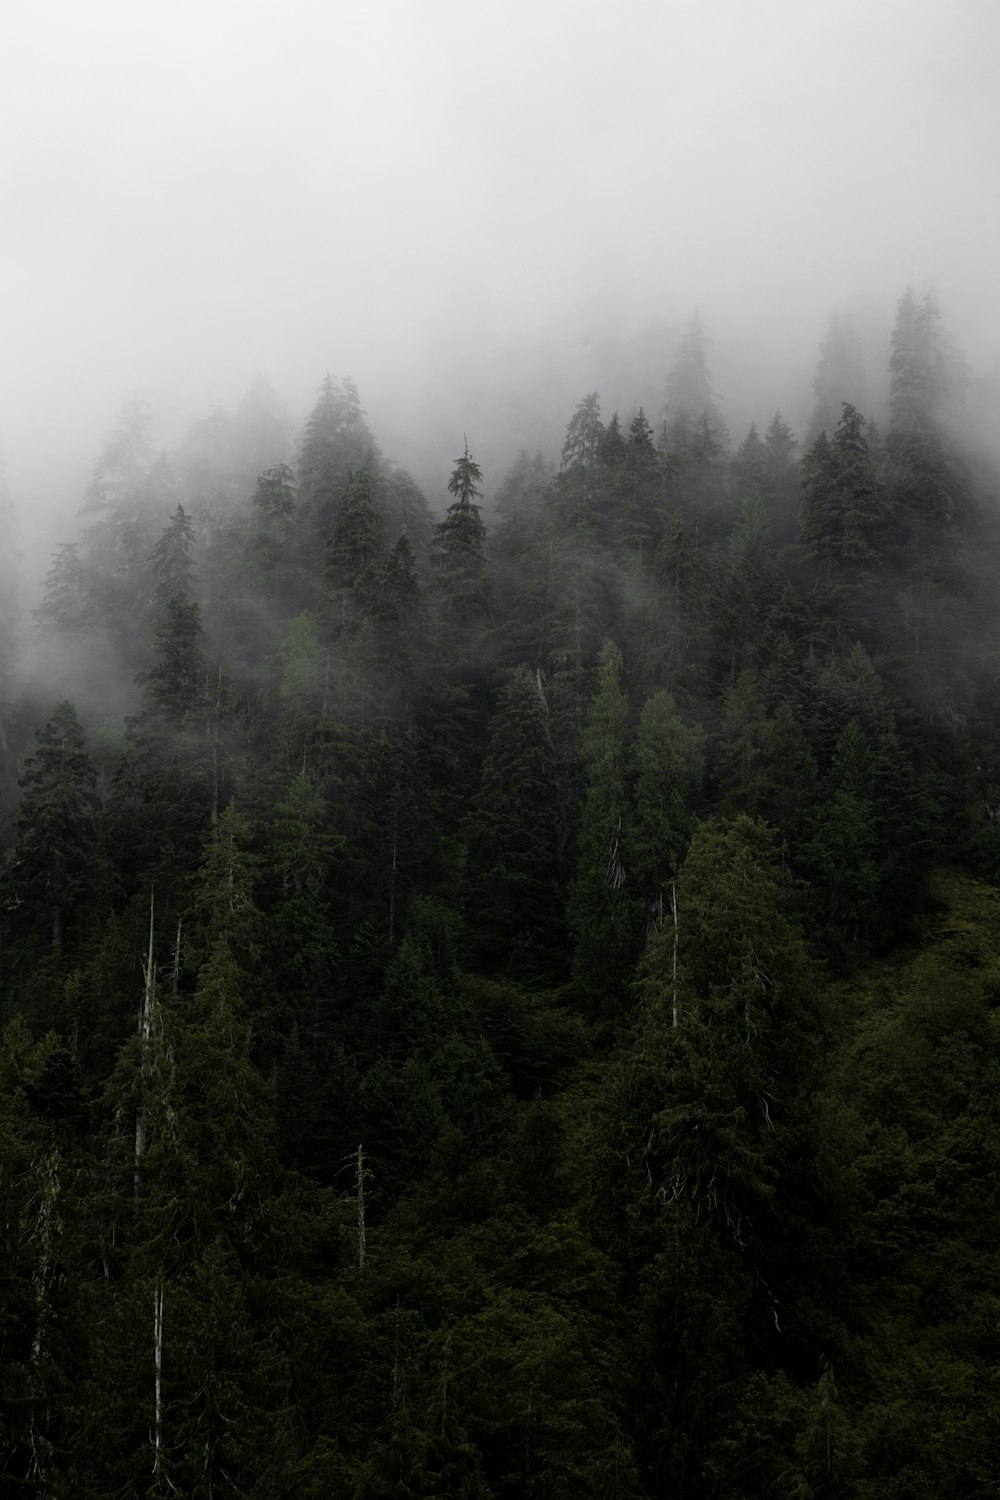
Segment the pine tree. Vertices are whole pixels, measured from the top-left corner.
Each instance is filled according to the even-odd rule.
[[[492,583],[485,554],[486,530],[477,501],[481,496],[482,471],[466,445],[463,455],[458,458],[448,484],[448,492],[456,497],[443,521],[435,527],[432,560],[435,571],[436,588],[445,625],[467,633],[483,623],[490,613],[492,602]]]
[[[366,423],[355,386],[348,377],[336,384],[327,373],[321,385],[316,403],[305,424],[301,442],[298,470],[303,510],[317,539],[327,537],[348,482],[349,473],[363,464],[375,448],[374,439]]]
[[[800,526],[800,541],[828,578],[833,578],[840,588],[857,588],[880,562],[880,545],[887,516],[887,499],[872,460],[865,420],[855,408],[845,403],[835,434],[831,440],[822,434],[807,452],[802,465],[802,508]]]
[[[195,712],[202,698],[205,671],[199,606],[184,592],[171,593],[162,606],[154,640],[155,662],[140,678],[145,707],[151,715],[161,716],[169,723],[180,726]]]
[[[607,1010],[621,994],[636,952],[638,917],[636,902],[625,865],[629,809],[627,778],[628,736],[628,707],[621,680],[624,668],[621,653],[613,643],[607,641],[598,658],[596,689],[587,713],[581,748],[586,787],[579,835],[577,869],[569,892],[568,919],[575,946],[573,965],[574,979],[589,999]]]
[[[750,491],[743,498],[737,518],[729,537],[727,561],[721,577],[714,613],[717,621],[717,648],[727,661],[730,681],[742,670],[764,657],[770,645],[771,617],[776,611],[783,580],[780,566],[775,558],[772,537],[766,520],[764,503],[759,491]]]
[[[630,423],[619,472],[614,483],[618,507],[612,526],[612,535],[619,545],[641,551],[655,546],[662,529],[663,473],[649,423],[641,407]]]
[[[294,474],[287,464],[283,463],[263,471],[257,479],[255,492],[252,501],[254,511],[265,524],[278,524],[292,520],[296,511],[296,487]]]
[[[882,885],[879,851],[879,829],[874,808],[877,791],[873,754],[858,721],[852,719],[838,740],[824,797],[814,809],[814,836],[800,853],[822,902],[823,916],[837,938],[851,947],[867,934],[875,918]]]
[[[415,555],[423,564],[433,531],[434,521],[431,509],[422,491],[410,473],[389,462],[383,469],[384,497],[387,535],[394,536],[404,532]]]
[[[193,555],[195,544],[194,524],[179,504],[172,520],[164,529],[149,560],[149,571],[152,583],[153,609],[162,608],[171,596],[178,593],[189,593],[194,573]]]
[[[104,1288],[105,1330],[99,1408],[119,1438],[112,1451],[90,1459],[122,1486],[150,1473],[158,1490],[207,1497],[225,1486],[252,1487],[287,1461],[287,1439],[274,1415],[286,1398],[288,1372],[266,1297],[271,1207],[278,1180],[267,1092],[249,1057],[250,1033],[242,1008],[248,976],[238,965],[227,932],[231,887],[228,867],[216,871],[207,863],[202,879],[210,909],[223,912],[191,998],[161,996],[151,952],[139,1032],[122,1050],[107,1098],[118,1122],[108,1134],[108,1175],[120,1174],[114,1256],[116,1275]],[[130,1104],[136,1120],[135,1145],[120,1130]]]
[[[655,921],[662,917],[667,883],[677,874],[694,827],[695,817],[701,800],[704,771],[704,734],[699,726],[684,723],[670,694],[662,690],[649,697],[641,713],[631,759],[634,808],[628,831],[627,845],[637,887],[645,897]]]
[[[60,947],[72,908],[94,887],[98,814],[94,767],[87,753],[85,736],[72,703],[62,702],[46,725],[36,733],[36,747],[26,761],[20,784],[24,791],[16,822],[16,842],[5,873],[6,905],[15,928],[47,924],[54,947]]]
[[[579,403],[568,425],[561,453],[560,471],[552,487],[551,504],[559,526],[575,542],[594,536],[599,531],[605,500],[605,473],[602,459],[605,443],[605,431],[600,419],[599,395],[593,391]]]
[[[468,914],[490,963],[504,962],[515,970],[540,963],[558,936],[556,833],[556,765],[548,727],[548,708],[538,678],[522,667],[507,683],[494,716],[479,786],[466,827]]]
[[[760,480],[760,490],[766,502],[768,518],[778,544],[785,545],[794,539],[798,516],[799,493],[798,468],[794,453],[798,444],[789,427],[782,418],[780,412],[776,412],[764,436]]]
[[[384,518],[376,476],[371,466],[367,463],[349,473],[348,483],[332,526],[327,552],[327,574],[334,589],[347,590],[354,584],[362,570],[376,559],[383,548]]]
[[[648,1471],[666,1493],[709,1493],[711,1457],[719,1433],[733,1431],[735,1397],[747,1350],[759,1346],[789,1312],[785,1306],[787,1266],[794,1263],[784,1184],[815,1174],[816,1141],[810,1118],[821,1028],[807,948],[782,891],[782,855],[771,830],[743,816],[728,824],[712,819],[697,828],[677,882],[677,922],[666,923],[652,940],[641,966],[642,1032],[614,1078],[607,1135],[618,1144],[605,1169],[617,1178],[609,1192],[617,1203],[625,1255],[642,1291],[634,1357],[637,1362],[636,1431]]]

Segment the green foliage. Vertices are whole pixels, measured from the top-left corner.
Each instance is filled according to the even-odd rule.
[[[492,583],[485,554],[486,530],[477,501],[481,493],[482,471],[466,445],[463,455],[458,458],[448,484],[448,492],[456,497],[443,520],[435,527],[431,559],[435,572],[436,587],[445,626],[463,631],[474,628],[489,615],[492,598]]]
[[[548,725],[549,710],[538,680],[523,668],[507,684],[495,714],[479,786],[467,825],[468,854],[466,873],[469,918],[480,934],[486,958],[516,971],[544,965],[546,946],[558,941],[558,885],[556,766]]]
[[[72,703],[62,702],[46,725],[36,733],[36,748],[26,759],[21,782],[23,797],[16,821],[16,842],[4,879],[4,905],[16,929],[40,931],[47,926],[54,946],[62,944],[66,919],[87,891],[92,889],[97,867],[97,804],[94,769],[87,752],[84,733]]]
[[[619,998],[636,951],[638,919],[635,898],[624,862],[629,814],[628,782],[628,708],[621,681],[624,666],[620,650],[608,641],[599,657],[596,689],[588,711],[581,747],[586,787],[580,827],[577,867],[570,889],[567,916],[574,943],[573,976],[592,1005],[607,1012]]]
[[[327,562],[328,576],[335,587],[346,588],[355,582],[360,572],[376,558],[383,546],[384,519],[378,497],[375,475],[367,464],[349,474],[347,487],[334,520],[328,547]]]
[[[43,1495],[425,1496],[752,1500],[763,1495],[966,1499],[995,1485],[998,897],[993,885],[932,866],[952,854],[992,882],[999,869],[993,488],[984,460],[968,466],[947,423],[958,370],[931,303],[905,297],[893,339],[891,420],[883,442],[857,413],[865,397],[844,320],[830,327],[806,458],[778,413],[731,454],[699,321],[684,333],[657,431],[644,412],[603,422],[596,391],[571,416],[559,468],[521,451],[496,495],[497,527],[485,532],[479,463],[464,449],[439,524],[406,470],[383,463],[351,382],[325,379],[297,450],[267,388],[197,423],[173,454],[153,460],[143,405],[132,402],[95,465],[82,536],[58,554],[41,611],[37,682],[73,680],[94,747],[68,703],[30,740],[46,709],[11,676],[12,594],[0,608],[0,769],[24,757],[21,807],[0,787],[7,842],[0,949],[0,1469],[9,1485]]]
[[[663,882],[678,869],[694,826],[694,816],[701,800],[704,771],[704,735],[699,726],[688,725],[682,719],[670,694],[662,691],[648,699],[641,713],[631,759],[634,805],[628,836],[630,859],[638,886],[656,907],[660,904]]]
[[[887,514],[887,501],[870,455],[864,417],[846,402],[832,439],[821,433],[803,459],[801,542],[823,569],[838,569],[850,583],[859,583],[865,570],[877,566],[880,560],[878,545]]]

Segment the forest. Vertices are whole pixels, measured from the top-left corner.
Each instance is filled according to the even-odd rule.
[[[433,496],[383,453],[351,378],[326,375],[298,432],[263,379],[157,453],[145,404],[131,397],[96,457],[72,541],[56,549],[34,618],[18,608],[16,497],[0,502],[0,1493],[77,1500],[130,1497],[531,1500],[952,1500],[1000,1495],[1000,1198],[1000,471],[980,438],[986,408],[932,298],[905,292],[880,372],[866,372],[851,319],[834,315],[818,355],[807,431],[770,412],[732,435],[713,387],[708,330],[692,318],[643,410],[608,413],[591,392],[567,415],[561,454],[511,450],[505,474],[483,476],[472,430],[444,453]]]

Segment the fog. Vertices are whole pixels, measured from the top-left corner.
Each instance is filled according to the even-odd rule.
[[[658,407],[680,328],[697,309],[713,335],[713,375],[733,434],[780,408],[801,427],[825,324],[834,308],[852,308],[883,367],[895,304],[906,285],[932,290],[974,371],[994,368],[1000,343],[995,261],[1000,235],[1000,99],[994,82],[1000,14],[993,0],[752,0],[627,0],[616,8],[586,0],[509,0],[503,7],[448,0],[265,4],[252,0],[13,3],[0,23],[5,75],[0,93],[3,337],[0,371],[0,439],[30,558],[67,532],[94,456],[127,392],[139,391],[153,407],[155,440],[166,447],[216,403],[231,408],[256,374],[265,373],[299,424],[325,371],[353,377],[386,454],[413,469],[436,504],[464,432],[494,483],[518,446],[552,445],[581,394],[598,388],[604,408]]]

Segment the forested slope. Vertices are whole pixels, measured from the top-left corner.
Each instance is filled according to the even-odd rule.
[[[0,1477],[11,1492],[64,1496],[520,1497],[966,1497],[997,1494],[997,1012],[1000,930],[996,478],[956,433],[956,367],[933,304],[907,293],[898,307],[881,429],[860,406],[856,361],[836,320],[820,359],[813,426],[801,444],[778,413],[733,442],[713,391],[697,319],[676,354],[664,414],[604,418],[594,393],[571,414],[559,463],[520,452],[484,513],[484,477],[469,445],[442,466],[442,511],[380,449],[351,381],[326,378],[297,438],[261,382],[232,416],[217,411],[166,456],[150,451],[148,412],[134,400],[96,459],[76,542],[52,560],[27,684],[12,667],[26,623],[0,611],[0,791],[6,824],[0,967]]]

